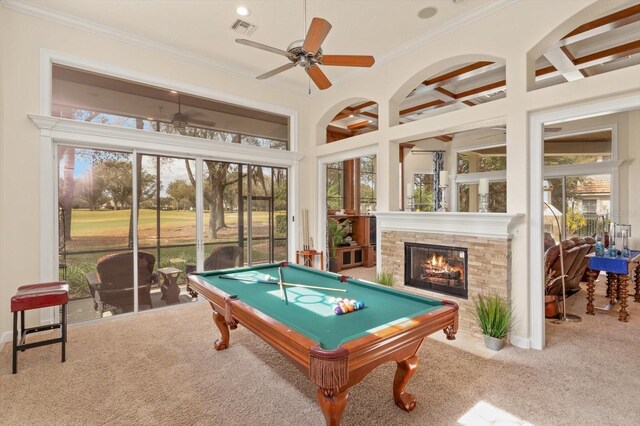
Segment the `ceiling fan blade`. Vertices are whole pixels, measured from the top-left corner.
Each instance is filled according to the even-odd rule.
[[[306,69],[306,71],[309,76],[320,90],[325,90],[332,86],[331,82],[330,82],[326,76],[322,71],[316,64]]]
[[[256,79],[263,80],[268,78],[285,71],[296,66],[296,63],[289,63],[272,70],[256,77]]]
[[[337,66],[366,67],[371,67],[375,62],[374,56],[362,55],[323,55],[321,61],[322,65]]]
[[[236,39],[237,43],[256,48],[281,55],[289,58],[290,56],[289,52],[281,49],[276,48],[259,43],[250,40],[244,39]]]
[[[318,52],[322,43],[328,34],[332,27],[329,22],[321,18],[314,17],[311,23],[304,42],[303,47],[308,53],[314,54]]]

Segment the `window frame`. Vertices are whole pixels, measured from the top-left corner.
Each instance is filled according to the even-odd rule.
[[[288,212],[296,212],[298,207],[298,165],[303,156],[298,151],[298,112],[293,109],[174,81],[166,78],[143,73],[46,49],[40,49],[40,113],[27,115],[40,130],[40,231],[39,276],[41,281],[55,281],[58,276],[58,217],[57,183],[53,177],[57,175],[57,145],[61,144],[100,149],[115,149],[135,153],[198,157],[221,161],[227,160],[254,163],[256,158],[260,158],[261,165],[288,168]],[[170,87],[179,91],[237,105],[289,116],[289,151],[273,150],[237,144],[218,143],[212,146],[212,141],[171,134],[163,134],[68,120],[51,116],[52,90],[52,67],[54,63],[119,78],[160,87]],[[294,215],[290,214],[288,220],[288,254],[290,258],[295,254],[295,243],[298,231],[294,221]],[[56,314],[54,309],[42,309],[41,322],[55,321]],[[196,162],[196,175],[202,174],[202,158]],[[202,208],[202,199],[197,202],[197,210]],[[133,249],[137,249],[136,241]]]

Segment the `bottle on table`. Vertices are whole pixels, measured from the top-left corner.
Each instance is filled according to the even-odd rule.
[[[609,257],[617,257],[616,238],[616,227],[614,222],[613,221],[610,225],[609,242],[608,253]]]
[[[598,256],[604,256],[605,254],[605,248],[601,234],[596,237],[595,251],[595,255]]]
[[[622,243],[623,247],[621,256],[627,258],[629,258],[631,254],[630,251],[628,243],[628,232],[625,228],[622,231]]]

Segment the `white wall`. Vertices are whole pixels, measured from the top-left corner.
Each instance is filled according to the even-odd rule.
[[[3,90],[2,96],[3,111],[1,126],[0,167],[0,255],[0,336],[11,329],[11,319],[8,301],[19,285],[40,281],[39,261],[40,245],[40,132],[26,115],[40,113],[40,61],[41,49],[47,49],[117,68],[167,80],[185,87],[195,87],[269,104],[275,104],[298,111],[300,128],[307,127],[306,97],[279,90],[254,79],[198,65],[173,57],[19,13],[0,7],[0,40],[2,40],[0,86]],[[299,141],[300,149],[306,150],[311,141],[307,138]],[[30,315],[29,322],[38,321],[37,312]],[[312,166],[313,162],[306,160],[301,167]]]

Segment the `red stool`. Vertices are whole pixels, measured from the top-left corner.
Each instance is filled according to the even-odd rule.
[[[11,310],[13,314],[13,374],[17,374],[17,352],[36,347],[58,343],[62,343],[62,362],[65,362],[65,346],[67,338],[67,314],[68,292],[69,288],[67,282],[52,282],[47,283],[27,285],[19,287],[17,292],[11,299]],[[54,306],[61,306],[61,322],[55,324],[25,328],[25,317],[24,312],[27,310],[51,307]],[[61,328],[61,337],[31,343],[25,343],[25,339],[27,334],[49,330],[58,328]],[[18,312],[20,312],[20,341],[18,344]]]

